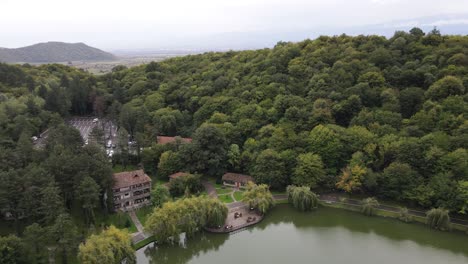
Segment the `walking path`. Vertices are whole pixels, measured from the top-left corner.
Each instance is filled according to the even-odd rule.
[[[206,180],[202,180],[202,184],[206,190],[209,196],[213,198],[218,198],[217,191],[216,193],[216,188],[214,187],[212,183]]]
[[[135,211],[130,211],[129,214],[138,231],[139,232],[132,233],[132,241],[134,244],[139,242],[149,237],[149,235],[145,233],[144,234],[144,230],[143,226],[136,215]]]

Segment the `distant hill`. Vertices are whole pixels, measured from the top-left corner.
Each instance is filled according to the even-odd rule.
[[[83,43],[45,42],[47,43],[40,43],[25,47],[12,49],[0,48],[0,62],[8,62],[12,63],[16,62],[33,63],[49,63],[56,62],[79,61],[109,61],[117,59],[113,54],[91,47]]]

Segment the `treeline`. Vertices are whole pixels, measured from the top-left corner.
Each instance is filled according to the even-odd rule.
[[[123,105],[120,117],[130,134],[139,136],[141,145],[149,148],[155,140],[155,134],[173,136],[177,135],[217,139],[195,141],[192,147],[157,147],[144,150],[142,157],[146,168],[156,173],[160,156],[163,165],[172,164],[174,168],[220,177],[225,170],[252,174],[259,183],[265,183],[276,189],[283,189],[290,184],[328,190],[339,190],[407,202],[414,206],[448,208],[454,212],[464,212],[467,205],[468,156],[466,150],[468,142],[466,137],[468,104],[466,95],[468,63],[467,36],[443,36],[436,29],[426,34],[415,27],[409,32],[398,31],[389,39],[379,36],[349,36],[321,37],[296,43],[280,42],[272,49],[250,51],[211,53],[175,58],[129,69],[121,68],[103,77],[115,99]]]

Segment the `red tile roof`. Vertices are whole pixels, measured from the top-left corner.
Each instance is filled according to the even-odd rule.
[[[236,182],[245,183],[246,183],[250,181],[254,182],[254,180],[252,176],[235,173],[225,173],[222,177],[223,182],[225,180]]]
[[[151,178],[146,174],[145,174],[143,170],[138,170],[134,171],[130,171],[117,173],[113,174],[114,185],[113,186],[114,189],[128,187],[133,185],[151,182]]]
[[[184,143],[190,143],[192,142],[192,138],[183,138],[178,136],[174,137],[162,136],[157,136],[157,143],[160,144],[165,144],[174,142],[178,139],[179,139]]]
[[[176,173],[175,173],[169,176],[170,179],[174,179],[180,177],[187,176],[185,175],[190,175],[189,173],[183,172],[178,172]]]

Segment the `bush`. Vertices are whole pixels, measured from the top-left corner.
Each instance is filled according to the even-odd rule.
[[[380,206],[379,205],[379,202],[374,198],[367,198],[362,201],[362,203],[361,212],[367,216],[373,216],[375,213],[376,207]]]

